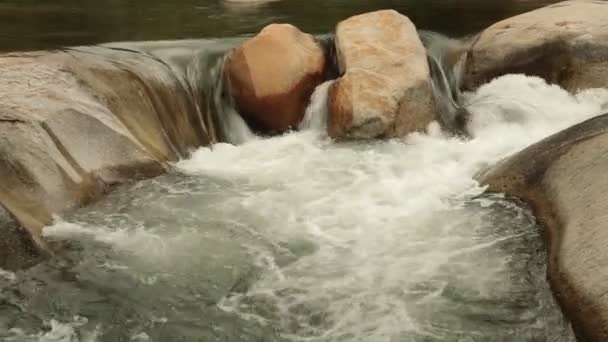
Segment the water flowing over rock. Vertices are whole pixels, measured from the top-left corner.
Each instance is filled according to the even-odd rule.
[[[466,125],[470,118],[470,114],[462,102],[461,86],[462,80],[462,75],[466,58],[466,54],[470,48],[471,43],[470,39],[455,39],[444,36],[435,32],[425,31],[419,31],[421,39],[427,51],[428,60],[429,64],[437,112],[437,119],[446,131],[465,137],[467,136]]]
[[[209,144],[212,140],[201,114],[201,105],[183,74],[162,60],[145,52],[116,47],[83,47],[50,52],[17,53],[0,56],[0,97],[0,204],[6,208],[36,243],[32,250],[45,250],[45,245],[40,236],[41,228],[52,221],[52,216],[67,209],[80,206],[96,199],[111,186],[132,179],[139,179],[159,175],[165,171],[165,163],[187,155],[192,148]],[[1,229],[0,240],[4,239],[9,229]]]
[[[489,185],[489,191],[503,192],[529,203],[533,208],[537,217],[545,227],[545,234],[548,239],[548,275],[555,293],[566,314],[572,321],[580,341],[608,341],[608,272],[604,269],[608,263],[608,257],[606,253],[608,201],[606,197],[608,182],[605,173],[608,168],[608,114],[589,120],[565,130],[525,149],[485,172],[481,177],[481,183]]]
[[[608,27],[606,23],[608,16],[608,1],[586,1],[566,1],[510,18],[493,25],[481,33],[468,56],[464,87],[472,89],[498,76],[510,73],[521,73],[543,77],[549,82],[558,84],[568,90],[574,91],[582,89],[608,86]]]
[[[332,138],[346,138],[365,139],[370,138],[403,136],[414,131],[421,131],[436,117],[429,68],[425,50],[413,24],[408,18],[392,10],[384,10],[352,17],[338,24],[335,38],[336,50],[340,72],[343,76],[335,82],[330,91],[328,131]]]
[[[265,133],[281,133],[298,126],[303,117],[311,95],[315,88],[323,82],[326,68],[325,54],[322,48],[311,35],[305,34],[290,24],[272,24],[263,29],[258,35],[247,41],[228,56],[225,67],[225,76],[227,87],[241,114],[255,129]]]

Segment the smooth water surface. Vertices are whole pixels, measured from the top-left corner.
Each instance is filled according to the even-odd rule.
[[[454,36],[474,33],[501,19],[531,10],[558,1],[554,0],[276,0],[272,1],[248,0],[165,0],[0,0],[0,51],[49,48],[68,45],[83,45],[103,42],[192,38],[227,37],[239,35],[253,34],[269,23],[276,22],[288,22],[296,25],[304,31],[317,34],[332,32],[337,22],[353,15],[374,10],[392,8],[410,17],[419,29],[436,31]]]
[[[573,341],[571,332],[554,300],[545,279],[545,255],[539,229],[529,212],[497,196],[480,196],[483,191],[472,177],[485,166],[552,133],[597,114],[608,104],[608,90],[590,90],[574,96],[537,78],[509,74],[464,97],[473,117],[469,127],[475,137],[468,141],[446,136],[432,123],[427,134],[413,134],[404,139],[366,143],[334,143],[325,136],[322,129],[327,85],[319,87],[307,114],[306,130],[268,139],[252,139],[239,146],[220,144],[196,151],[190,159],[181,161],[170,174],[119,189],[100,202],[58,220],[44,231],[47,239],[68,245],[66,253],[23,273],[0,272],[0,341],[230,341],[399,342],[464,341]]]

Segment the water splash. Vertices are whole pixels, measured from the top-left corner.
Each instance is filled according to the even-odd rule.
[[[329,90],[334,81],[327,81],[317,87],[311,97],[310,103],[306,110],[304,117],[298,128],[301,130],[315,130],[321,132],[326,132],[328,112],[327,104],[328,100]]]
[[[93,342],[97,341],[96,332],[78,334],[77,329],[86,325],[89,321],[84,317],[75,316],[71,322],[63,323],[53,319],[45,323],[46,331],[33,334],[29,334],[22,330],[17,328],[10,329],[4,336],[0,331],[0,336],[4,342],[87,342]]]
[[[223,133],[224,141],[230,143],[238,145],[257,138],[247,124],[238,112],[231,95],[226,92],[224,85],[224,81],[223,72],[226,59],[225,57],[218,61],[215,67],[211,69],[211,76],[215,81],[212,88],[208,91],[212,94],[212,103],[214,107],[209,109],[217,115]]]
[[[439,113],[438,120],[449,132],[461,135],[466,135],[466,122],[469,118],[470,114],[461,102],[462,95],[460,91],[463,75],[465,61],[470,43],[468,39],[452,39],[435,32],[425,31],[419,32],[422,41],[427,51],[427,59],[429,64],[436,107]]]
[[[0,280],[5,280],[9,282],[13,282],[16,280],[16,276],[15,273],[1,269],[0,270]]]
[[[522,145],[511,140],[518,140],[522,141],[527,145],[541,138],[557,132],[599,114],[603,114],[608,103],[608,89],[589,89],[573,95],[556,85],[549,85],[543,79],[521,75],[506,75],[480,87],[476,92],[465,94],[463,101],[474,115],[468,124],[468,131],[481,142],[490,139],[494,144],[518,146]]]

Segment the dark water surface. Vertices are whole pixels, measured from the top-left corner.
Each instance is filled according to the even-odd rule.
[[[0,51],[49,48],[64,45],[80,45],[112,41],[223,37],[254,33],[271,22],[290,22],[311,33],[324,33],[332,31],[337,21],[359,13],[388,8],[395,9],[409,16],[420,29],[432,30],[455,36],[473,33],[501,19],[555,2],[557,0],[282,0],[263,3],[243,0],[237,2],[223,0],[49,0],[1,0],[0,5]]]

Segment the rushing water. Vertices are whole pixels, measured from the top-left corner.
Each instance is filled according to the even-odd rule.
[[[338,21],[355,14],[386,8],[393,8],[409,16],[420,29],[432,30],[457,36],[476,32],[501,19],[558,1],[554,0],[172,0],[102,0],[0,0],[0,50],[35,49],[54,47],[64,45],[82,45],[102,42],[191,38],[228,37],[253,33],[272,22],[291,22],[309,33],[330,33]]]
[[[66,253],[21,274],[0,272],[0,341],[318,341],[415,341],[572,341],[572,335],[553,299],[545,279],[545,255],[538,227],[529,212],[497,196],[479,196],[483,191],[472,178],[481,168],[550,134],[599,113],[608,103],[608,90],[589,90],[574,96],[539,79],[509,74],[462,98],[472,114],[469,130],[474,137],[467,141],[444,135],[434,122],[426,134],[414,134],[403,139],[362,143],[334,143],[325,136],[322,127],[328,83],[317,88],[301,131],[274,138],[249,140],[240,145],[219,144],[196,151],[190,159],[179,162],[171,174],[120,188],[100,202],[62,218],[45,230],[46,239],[66,244]],[[244,126],[237,125],[239,140],[249,137]]]

